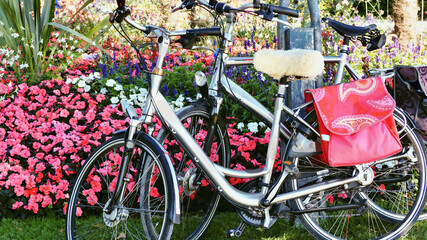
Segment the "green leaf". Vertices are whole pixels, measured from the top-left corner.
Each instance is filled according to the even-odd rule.
[[[51,22],[47,24],[54,26],[70,33],[82,39],[92,45],[95,46],[104,52],[104,53],[109,54],[106,50],[99,46],[92,40],[85,36],[70,28],[60,24]]]

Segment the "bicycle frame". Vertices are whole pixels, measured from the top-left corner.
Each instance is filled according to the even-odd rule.
[[[263,206],[269,208],[263,204],[269,205],[304,196],[308,194],[347,184],[358,181],[362,177],[360,173],[346,180],[323,182],[308,188],[302,188],[298,191],[280,194],[276,195],[278,190],[272,190],[267,195],[268,187],[262,187],[262,191],[257,193],[250,193],[241,191],[233,187],[224,176],[233,176],[243,178],[264,176],[264,182],[269,182],[273,171],[273,165],[275,160],[279,139],[280,117],[282,109],[289,113],[295,113],[290,109],[283,105],[283,98],[277,98],[275,104],[275,112],[274,117],[271,117],[265,108],[259,111],[255,106],[260,104],[251,104],[258,102],[252,98],[249,98],[247,105],[256,112],[260,112],[260,115],[265,115],[269,116],[267,119],[272,119],[272,132],[268,149],[266,164],[265,168],[257,170],[242,171],[238,170],[226,169],[216,166],[209,158],[201,147],[196,142],[181,122],[160,91],[160,84],[162,79],[161,72],[161,67],[164,57],[169,45],[169,40],[165,34],[158,32],[163,37],[163,41],[159,44],[159,59],[151,77],[151,86],[148,98],[140,120],[150,126],[152,117],[155,113],[170,131],[183,148],[191,157],[198,166],[203,170],[219,192],[234,204],[247,207],[258,207]],[[286,87],[285,84],[279,84],[279,93],[284,93]],[[284,179],[289,172],[283,170],[281,179]],[[301,117],[299,120],[309,126]],[[237,91],[236,84],[231,90]],[[278,186],[282,185],[279,182]],[[238,91],[243,92],[243,90]]]
[[[265,226],[269,226],[269,211],[271,205],[304,196],[313,193],[355,182],[364,183],[364,168],[360,165],[355,166],[359,171],[352,177],[342,180],[331,180],[308,187],[304,187],[296,191],[277,194],[287,175],[292,171],[286,168],[271,189],[268,187],[272,176],[274,163],[280,138],[288,140],[292,133],[280,121],[282,111],[295,118],[298,122],[304,124],[318,135],[320,134],[298,115],[298,111],[308,104],[298,107],[296,112],[284,105],[284,97],[277,97],[275,101],[275,110],[274,115],[255,99],[236,84],[222,75],[226,65],[250,64],[251,58],[233,58],[229,59],[227,53],[220,53],[209,92],[211,96],[215,96],[218,110],[223,100],[219,90],[221,89],[234,100],[238,102],[271,127],[270,141],[268,147],[265,167],[254,170],[236,170],[225,168],[213,163],[183,125],[160,91],[162,76],[162,65],[170,44],[169,36],[177,36],[184,35],[185,31],[168,32],[159,28],[152,32],[160,39],[158,44],[159,48],[158,60],[152,73],[149,94],[141,115],[137,122],[148,124],[148,134],[152,134],[154,130],[152,122],[153,115],[157,115],[163,124],[172,134],[184,150],[188,153],[195,163],[207,176],[213,184],[215,188],[233,204],[248,207],[263,207],[266,218]],[[264,184],[260,192],[252,193],[242,191],[232,186],[225,177],[250,178],[263,177]],[[346,53],[342,53],[337,57],[325,57],[325,63],[339,63],[339,69],[335,83],[341,82],[344,68],[348,71],[353,78],[357,79],[361,78],[348,63],[346,59]],[[234,21],[232,20],[227,23],[226,41],[232,38],[231,31]],[[284,95],[286,88],[286,81],[279,81],[279,95]],[[395,156],[375,162],[380,163],[399,158],[403,156]],[[132,21],[126,20],[138,30],[144,28]],[[136,124],[131,124],[130,128],[136,128]],[[128,134],[130,142],[133,134]],[[130,129],[129,133],[135,131]]]

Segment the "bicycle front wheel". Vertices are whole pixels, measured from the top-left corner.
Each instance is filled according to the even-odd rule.
[[[425,148],[418,133],[414,132],[398,115],[394,115],[403,149],[401,153],[397,154],[399,158],[380,164],[372,163],[368,168],[372,169],[374,176],[373,182],[366,186],[355,184],[349,184],[315,193],[290,201],[291,206],[298,214],[298,218],[310,233],[319,239],[395,239],[404,235],[413,225],[424,208],[426,187],[426,163]],[[357,171],[354,167],[331,167],[324,164],[315,156],[313,157],[302,157],[292,159],[300,170],[300,175],[289,178],[287,184],[289,192],[321,182],[344,179],[354,176]],[[315,119],[312,126],[316,126]]]
[[[79,173],[71,194],[67,210],[66,223],[66,229],[67,239],[169,239],[173,229],[173,223],[167,215],[167,207],[172,198],[168,193],[168,185],[166,181],[165,169],[158,157],[160,153],[144,138],[139,138],[137,133],[134,148],[131,155],[131,164],[129,173],[126,175],[124,187],[121,191],[122,195],[121,200],[114,208],[112,212],[108,213],[103,209],[109,201],[115,189],[124,146],[124,134],[117,135],[105,142],[94,151],[84,165]]]
[[[173,236],[174,239],[199,239],[206,230],[214,216],[220,200],[220,195],[205,176],[196,166],[193,162],[169,133],[163,128],[156,137],[164,146],[169,153],[173,163],[178,179],[180,190],[181,213],[180,224],[176,226]],[[198,143],[205,149],[206,137],[212,126],[209,107],[196,103],[183,108],[176,113],[183,124]],[[224,124],[222,120],[218,119],[213,138],[210,153],[210,159],[215,163],[225,167],[229,166],[230,151],[228,135]]]

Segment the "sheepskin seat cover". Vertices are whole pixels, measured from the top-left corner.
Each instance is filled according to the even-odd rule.
[[[276,79],[280,79],[285,76],[294,76],[310,78],[314,78],[322,73],[324,66],[324,60],[322,55],[319,51],[299,49],[287,50],[282,50],[264,49],[255,53],[254,58],[254,67],[259,71],[267,74]]]

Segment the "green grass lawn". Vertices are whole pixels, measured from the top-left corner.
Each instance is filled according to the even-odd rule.
[[[34,240],[32,239],[48,240],[65,239],[65,221],[64,216],[54,215],[42,217],[31,217],[24,219],[2,219],[0,223],[0,239],[15,240]],[[242,236],[235,239],[249,240],[253,239],[274,240],[309,240],[314,239],[306,230],[301,227],[295,226],[289,226],[287,221],[279,220],[271,229],[263,230],[259,228],[248,226]],[[218,240],[226,238],[224,232],[231,228],[237,227],[240,222],[239,218],[235,212],[221,213],[216,215],[211,225],[208,229],[203,238],[207,240]],[[407,240],[418,240],[427,239],[427,222],[418,222],[404,239]],[[179,225],[175,225],[175,231],[179,231]]]

